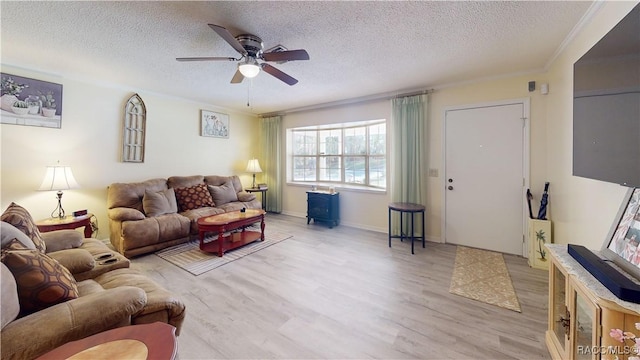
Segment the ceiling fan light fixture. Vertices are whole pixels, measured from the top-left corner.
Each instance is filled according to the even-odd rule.
[[[255,59],[249,58],[245,62],[241,63],[238,65],[238,69],[243,76],[247,78],[252,78],[256,77],[259,73],[260,71],[260,67]]]

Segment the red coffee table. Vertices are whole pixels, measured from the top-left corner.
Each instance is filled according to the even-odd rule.
[[[67,343],[37,358],[37,360],[64,359],[132,359],[172,360],[176,358],[177,350],[177,341],[174,327],[166,323],[156,322],[151,324],[144,324],[121,327],[96,334],[83,339]]]
[[[235,211],[200,218],[197,222],[199,230],[200,248],[204,252],[217,253],[221,258],[225,251],[235,249],[257,240],[264,241],[264,230],[265,226],[264,219],[265,211],[261,209],[246,209],[245,212]],[[205,232],[217,232],[218,236],[216,240],[205,243],[204,238]],[[246,230],[244,227],[255,223],[260,222],[261,232]],[[243,230],[239,232],[232,232],[226,235],[224,233],[241,228]]]

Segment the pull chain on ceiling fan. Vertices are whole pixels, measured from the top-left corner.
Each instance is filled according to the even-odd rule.
[[[233,84],[241,83],[245,78],[253,78],[259,74],[261,70],[269,74],[290,85],[296,84],[298,80],[265,62],[284,62],[298,60],[309,60],[309,56],[305,49],[263,52],[263,43],[261,38],[255,35],[249,34],[242,34],[234,37],[227,29],[221,26],[212,24],[208,24],[213,30],[237,51],[242,57],[238,59],[231,57],[196,57],[176,58],[177,61],[238,61],[238,66],[236,72],[230,81]]]

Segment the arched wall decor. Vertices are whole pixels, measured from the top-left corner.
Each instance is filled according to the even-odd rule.
[[[125,106],[123,125],[123,141],[122,162],[135,162],[140,163],[144,162],[146,125],[146,108],[144,102],[138,94],[134,94],[127,102]]]

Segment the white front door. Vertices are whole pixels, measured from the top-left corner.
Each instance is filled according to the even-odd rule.
[[[525,159],[528,131],[528,100],[520,100],[512,102],[465,108],[454,108],[445,112],[445,180],[444,241],[449,243],[526,256],[526,248],[524,242],[524,219],[525,187],[528,183],[528,170],[525,174]]]

